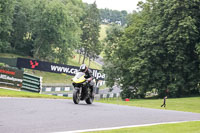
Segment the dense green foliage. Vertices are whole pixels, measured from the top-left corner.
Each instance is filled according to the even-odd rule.
[[[11,48],[9,40],[11,36],[10,33],[13,29],[12,25],[13,21],[13,17],[14,11],[15,0],[1,0],[0,3],[0,52],[6,52],[10,50]]]
[[[156,90],[159,96],[162,97],[166,95],[173,97],[178,97],[188,95],[200,94],[200,62],[199,58],[200,52],[199,53],[200,43],[200,0],[182,0],[184,1],[176,0],[147,0],[145,4],[140,1],[139,5],[142,11],[132,14],[132,19],[128,20],[128,25],[123,35],[118,36],[115,31],[109,33],[112,37],[108,35],[107,39],[111,44],[108,43],[107,48],[112,47],[113,51],[109,53],[106,53],[106,61],[107,66],[105,70],[107,77],[114,77],[107,80],[111,83],[118,82],[123,87],[122,97],[144,97],[147,91]]]
[[[83,48],[84,46],[80,44],[88,45],[88,51],[94,51],[94,45],[100,46],[98,39],[99,26],[98,11],[95,4],[84,6],[84,3],[80,0],[1,0],[0,3],[0,51],[3,52],[18,53],[16,54],[27,55],[38,59],[60,63],[64,63],[64,64],[68,62],[68,58],[72,56],[74,50]],[[94,21],[88,21],[88,25],[89,24],[93,26],[87,27],[91,30],[84,31],[82,23],[86,23],[85,21],[87,18]],[[87,36],[87,38],[92,38],[93,42],[81,42],[81,36]],[[100,54],[98,46],[95,52],[87,52],[87,56],[91,56]]]
[[[58,0],[53,0],[49,2],[49,0],[42,0],[35,4],[37,10],[38,11],[34,13],[35,16],[33,20],[33,27],[35,27],[33,30],[33,34],[36,39],[34,41],[34,50],[33,48],[35,58],[42,58],[46,59],[47,58],[54,61],[59,63],[63,63],[67,62],[67,58],[71,55],[73,50],[75,46],[79,40],[79,36],[80,30],[78,26],[78,24],[73,16],[73,13],[70,13],[70,9],[66,7],[70,4],[70,6],[74,6],[68,2],[63,3]]]
[[[104,24],[117,23],[115,24],[124,25],[127,23],[126,18],[128,14],[127,11],[123,10],[124,11],[120,11],[108,9],[104,8],[106,9],[100,9],[101,22]]]
[[[105,38],[106,46],[104,51],[105,55],[104,57],[105,63],[103,67],[104,71],[108,76],[106,76],[106,80],[109,81],[105,83],[109,86],[113,86],[116,81],[120,78],[120,74],[119,73],[121,72],[120,67],[116,67],[118,66],[122,63],[120,58],[118,57],[118,53],[116,51],[118,47],[119,41],[119,40],[122,36],[124,31],[123,31],[122,27],[118,26],[119,25],[115,25],[111,27],[106,31],[107,37]]]

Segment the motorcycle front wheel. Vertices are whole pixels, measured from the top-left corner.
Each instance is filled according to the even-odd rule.
[[[90,96],[85,100],[87,104],[92,104],[94,99],[94,93],[92,93],[91,96]]]
[[[73,95],[73,102],[76,104],[78,104],[80,100],[79,94],[79,90],[74,90]]]

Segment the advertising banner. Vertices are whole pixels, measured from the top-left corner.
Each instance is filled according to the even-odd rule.
[[[75,75],[76,73],[79,69],[79,67],[67,65],[53,63],[42,61],[29,59],[21,58],[17,58],[17,67],[20,68],[24,68],[37,70],[50,72],[59,73],[64,73],[70,75]],[[92,69],[91,70],[93,71],[93,75],[96,79],[100,80],[104,80],[105,76],[105,74],[101,73],[101,71],[100,70]]]
[[[23,71],[15,69],[4,67],[0,67],[0,86],[3,87],[9,87],[17,89],[20,89],[22,85],[23,77]]]

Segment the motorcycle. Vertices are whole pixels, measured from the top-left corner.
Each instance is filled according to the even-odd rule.
[[[73,81],[72,85],[74,86],[73,97],[73,101],[75,104],[79,104],[80,100],[86,100],[84,101],[88,104],[92,104],[92,103],[94,99],[94,94],[92,90],[90,90],[88,81],[87,81],[85,77],[85,73],[81,72],[77,72],[75,76],[72,80]]]

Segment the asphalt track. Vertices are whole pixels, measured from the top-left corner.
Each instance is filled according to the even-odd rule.
[[[93,129],[106,128],[126,126],[133,125],[137,125],[168,122],[187,121],[200,120],[200,113],[193,113],[176,111],[142,108],[138,107],[134,107],[115,105],[99,103],[93,103],[92,105],[88,105],[83,102],[78,105],[73,104],[72,100],[66,100],[44,99],[22,98],[0,98],[0,133],[43,133],[62,132],[80,130]]]

